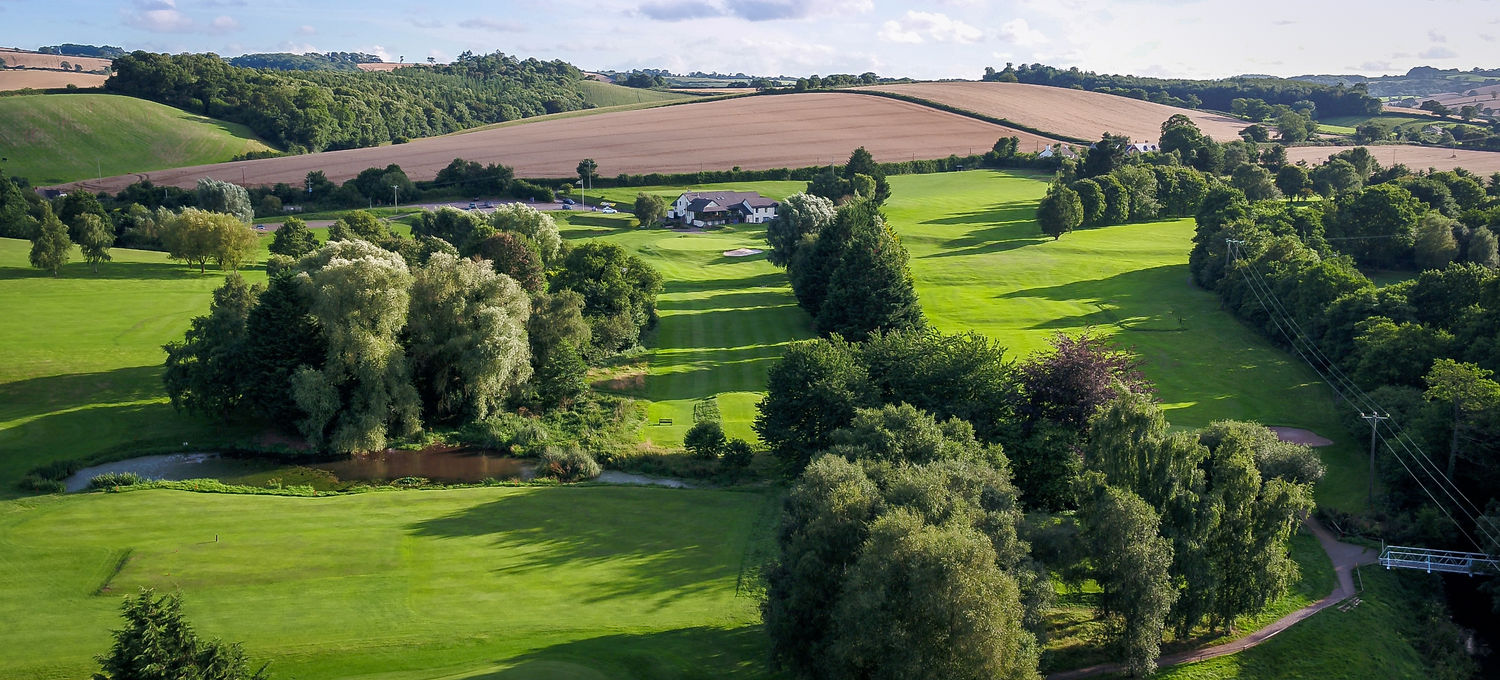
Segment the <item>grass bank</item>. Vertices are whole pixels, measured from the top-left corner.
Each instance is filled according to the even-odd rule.
[[[47,95],[0,97],[0,155],[10,159],[2,166],[7,175],[26,177],[35,185],[55,184],[84,179],[227,161],[242,153],[273,150],[242,125],[216,120],[150,101],[118,95],[92,94]]]

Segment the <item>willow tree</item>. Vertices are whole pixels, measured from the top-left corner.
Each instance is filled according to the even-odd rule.
[[[508,392],[531,376],[530,351],[526,329],[530,308],[527,294],[512,278],[495,272],[486,262],[460,258],[446,253],[436,253],[415,274],[405,335],[418,391],[422,396],[426,412],[433,420],[450,421],[458,418],[481,419],[500,408]]]
[[[412,277],[402,256],[361,240],[333,241],[298,262],[298,278],[310,301],[309,314],[315,319],[327,344],[327,352],[322,368],[302,368],[292,378],[293,399],[307,416],[298,425],[311,444],[342,453],[383,449],[391,435],[404,436],[419,430],[420,400],[410,378],[410,362],[398,337],[408,318]]]

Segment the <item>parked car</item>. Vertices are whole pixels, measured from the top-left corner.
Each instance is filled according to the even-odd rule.
[[[486,201],[483,207],[488,209],[490,208],[494,208],[495,204],[491,201]]]
[[[614,214],[618,212],[614,208],[610,207],[606,207],[601,210],[602,213],[609,214]]]
[[[575,204],[575,200],[568,198],[562,198],[561,203],[566,206],[570,206]]]
[[[467,207],[467,209],[472,210],[476,209],[478,205],[474,202],[470,202]]]

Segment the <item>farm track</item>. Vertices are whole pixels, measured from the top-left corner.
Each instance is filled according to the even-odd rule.
[[[1359,566],[1374,564],[1377,560],[1374,551],[1357,545],[1339,542],[1331,533],[1314,519],[1309,517],[1304,519],[1305,528],[1315,536],[1333,564],[1337,578],[1334,590],[1321,600],[1293,612],[1245,637],[1222,644],[1165,655],[1159,659],[1158,666],[1163,667],[1199,662],[1240,652],[1257,646],[1294,625],[1326,609],[1355,596],[1358,592],[1353,581],[1353,570]],[[1120,663],[1108,663],[1050,674],[1045,680],[1073,680],[1107,674],[1125,672],[1125,666]]]
[[[155,184],[190,187],[204,176],[247,185],[300,184],[309,171],[322,170],[335,183],[347,180],[366,168],[398,163],[414,180],[431,179],[455,158],[511,166],[518,177],[570,177],[580,159],[593,157],[604,174],[676,173],[739,168],[753,170],[841,163],[855,147],[865,146],[878,161],[899,161],[987,151],[998,137],[1017,136],[1024,150],[1052,143],[1052,139],[908,102],[846,93],[826,92],[740,98],[544,121],[510,127],[412,141],[406,144],[181,168],[143,173]],[[87,190],[117,192],[140,178],[133,174],[76,183]]]

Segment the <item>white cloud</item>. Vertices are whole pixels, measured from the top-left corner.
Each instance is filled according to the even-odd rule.
[[[198,21],[177,9],[176,0],[136,0],[134,7],[121,10],[123,22],[128,26],[147,31],[161,33],[198,33],[221,34],[237,31],[241,28],[239,22],[232,17],[225,15],[218,16],[205,24]]]
[[[122,10],[126,24],[142,30],[165,33],[172,32],[186,32],[194,30],[194,21],[176,9],[175,0],[139,0],[135,4],[135,8]]]
[[[976,42],[983,37],[982,31],[975,27],[941,13],[933,13],[918,11],[907,11],[899,21],[893,20],[885,22],[877,37],[889,42],[904,43],[920,43],[929,40],[942,43],[947,42],[965,44]]]
[[[484,17],[461,20],[458,25],[463,28],[493,32],[525,32],[526,26],[522,23],[510,21],[499,21]]]
[[[1430,30],[1427,35],[1432,42],[1439,43],[1447,43],[1447,38],[1445,35],[1441,34],[1434,30]]]
[[[1048,42],[1047,36],[1038,30],[1032,28],[1024,18],[1016,18],[1002,25],[1000,29],[1000,36],[1010,42],[1023,47],[1028,47]]]
[[[1418,54],[1418,56],[1424,59],[1446,59],[1455,57],[1458,55],[1450,49],[1440,45],[1436,45]]]
[[[881,40],[894,43],[915,44],[923,42],[922,38],[917,32],[904,28],[901,23],[893,20],[885,21],[882,28],[877,35]]]
[[[240,25],[238,21],[231,17],[226,15],[221,15],[213,19],[209,27],[210,32],[217,33],[225,33],[235,31],[240,29]]]
[[[635,14],[659,21],[680,21],[716,17],[731,17],[754,21],[792,20],[866,13],[873,9],[873,0],[655,0],[641,5],[635,10]]]
[[[299,35],[316,35],[317,31],[316,28],[310,25],[301,25],[297,31]]]

